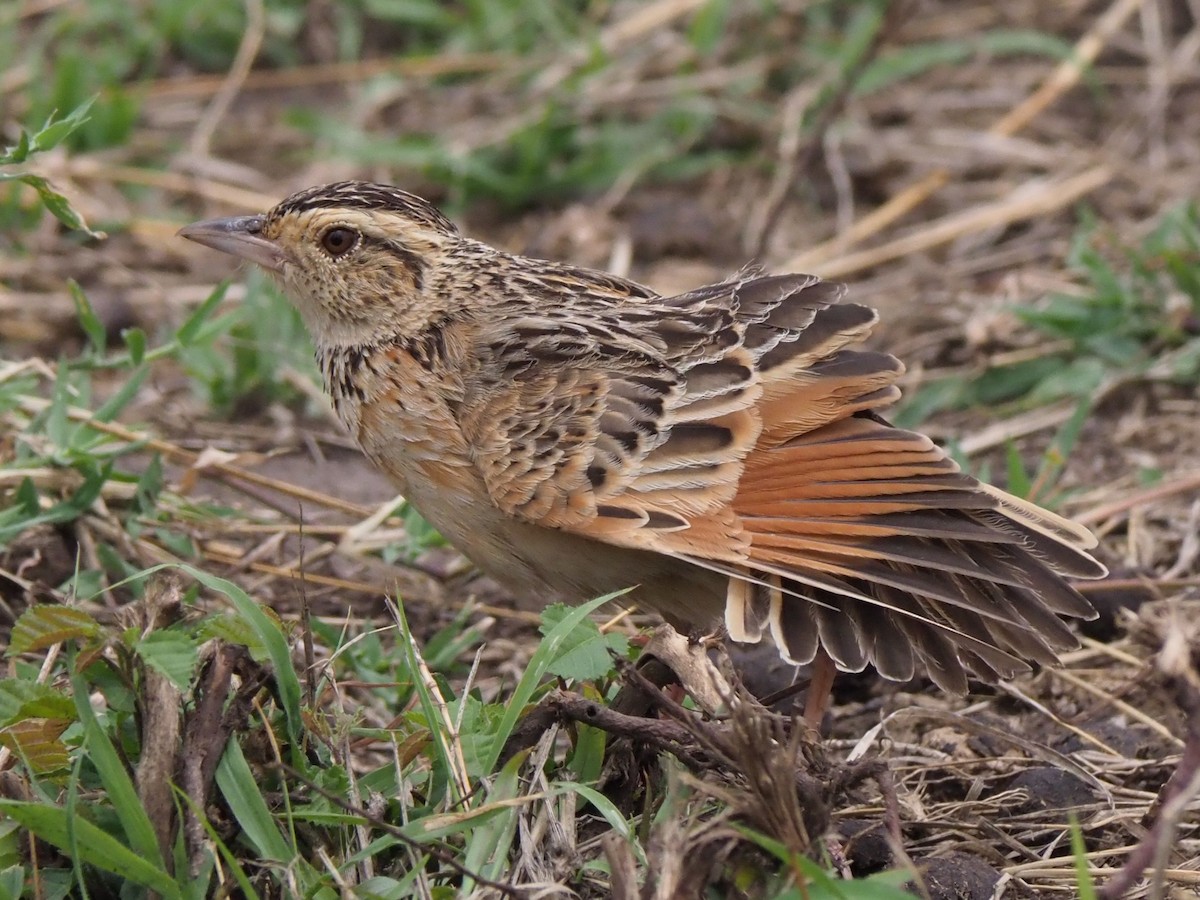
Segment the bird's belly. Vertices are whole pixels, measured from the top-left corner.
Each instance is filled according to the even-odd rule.
[[[679,628],[710,628],[722,620],[726,577],[661,554],[618,547],[560,530],[516,520],[492,505],[472,468],[466,472],[445,461],[429,461],[413,466],[405,479],[408,499],[431,525],[481,570],[522,597],[542,603],[558,601],[577,603],[610,593],[631,589],[625,600],[659,613]]]
[[[483,539],[488,548],[482,553],[474,553],[464,544],[464,553],[496,580],[525,595],[548,602],[555,600],[576,603],[628,589],[629,593],[616,602],[635,603],[642,608],[658,612],[681,629],[714,627],[722,618],[725,593],[724,577],[698,567],[657,553],[621,548],[559,530],[507,520],[495,523],[495,528]]]
[[[630,588],[628,601],[657,612],[679,628],[714,627],[723,617],[727,578],[696,566],[661,554],[618,547],[561,530],[513,519],[494,506],[478,473],[453,429],[435,426],[448,420],[448,412],[432,393],[415,388],[404,393],[404,401],[341,409],[366,455],[395,481],[405,496],[431,525],[480,569],[521,596],[536,601],[577,603]]]

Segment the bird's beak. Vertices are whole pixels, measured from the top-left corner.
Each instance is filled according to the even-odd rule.
[[[235,217],[207,220],[188,225],[178,231],[178,235],[208,247],[255,263],[270,271],[280,271],[288,258],[284,250],[277,244],[261,235],[264,217],[260,215]]]

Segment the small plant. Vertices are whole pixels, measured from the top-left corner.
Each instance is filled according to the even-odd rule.
[[[201,392],[207,406],[220,415],[231,416],[276,402],[291,405],[303,399],[302,382],[313,384],[319,380],[309,339],[294,308],[278,294],[261,273],[253,270],[246,275],[246,295],[207,324],[204,334],[179,346],[176,358]]]
[[[1036,332],[1051,340],[1046,352],[1017,363],[991,368],[972,378],[955,377],[928,383],[908,399],[897,420],[911,426],[936,411],[999,404],[1029,407],[1060,400],[1089,400],[1116,384],[1144,377],[1190,385],[1200,380],[1200,228],[1196,205],[1189,204],[1170,212],[1139,246],[1121,246],[1093,217],[1086,217],[1077,233],[1067,262],[1082,282],[1077,293],[1050,295],[1038,303],[1016,306],[1013,311]]]
[[[844,78],[851,77],[855,95],[865,96],[943,66],[957,65],[980,55],[1067,58],[1071,47],[1053,36],[1030,31],[997,30],[968,40],[941,40],[894,48],[873,60],[870,55],[887,25],[889,4],[875,0],[849,4],[817,3],[807,6],[799,32],[800,46],[772,47],[770,36],[755,29],[755,42],[738,41],[738,16],[770,16],[777,3],[764,3],[759,11],[720,0],[706,2],[688,19],[677,70],[655,75],[670,89],[649,87],[649,99],[629,99],[609,86],[624,84],[627,49],[605,46],[603,27],[589,5],[537,3],[520,6],[494,0],[451,8],[431,2],[367,5],[382,27],[402,27],[405,38],[427,52],[465,51],[492,54],[513,60],[493,76],[512,86],[510,93],[521,100],[485,132],[458,139],[451,127],[373,133],[349,127],[339,115],[300,109],[291,114],[292,123],[310,132],[335,154],[398,172],[398,183],[417,178],[445,189],[445,205],[460,209],[482,200],[513,210],[631,187],[639,179],[661,183],[693,180],[709,172],[758,159],[764,142],[776,139],[779,94],[774,83],[823,83],[805,111],[803,125],[806,135],[837,100]],[[690,80],[693,70],[720,62],[736,72],[750,60],[770,59],[776,53],[790,61],[786,72],[752,65],[718,91]],[[548,58],[537,52],[542,47],[561,48]],[[547,66],[560,77],[548,81]]]
[[[581,667],[600,680],[611,672],[612,660],[602,648],[603,672],[589,663],[591,644],[612,647],[586,616],[607,598],[547,619],[544,638],[508,703],[484,703],[472,696],[454,697],[434,674],[400,615],[399,652],[389,652],[390,679],[374,691],[388,706],[407,711],[390,731],[357,723],[354,717],[308,706],[280,624],[233,583],[182,567],[196,587],[182,595],[178,581],[153,581],[157,569],[136,573],[137,581],[151,579],[139,627],[107,626],[79,607],[34,606],[20,617],[7,653],[18,675],[0,681],[0,743],[17,757],[30,800],[0,800],[0,812],[21,828],[0,830],[1,876],[17,896],[31,877],[58,890],[95,891],[108,882],[136,884],[169,897],[204,896],[218,869],[255,897],[250,871],[264,867],[278,887],[304,896],[325,882],[317,848],[341,848],[335,863],[364,889],[397,897],[416,883],[470,885],[505,878],[519,811],[539,798],[526,795],[518,776],[525,754],[499,765],[499,752],[526,705],[549,686],[548,674],[570,679]],[[204,816],[210,800],[187,793],[183,756],[201,738],[188,727],[214,702],[243,708],[243,718],[219,747],[220,763],[207,775],[235,829],[216,826]],[[151,727],[157,673],[178,698],[195,697],[195,707],[187,709],[165,776],[177,782],[175,803],[157,811],[169,821],[152,820],[146,804],[147,770],[164,751]],[[239,670],[253,692],[214,697],[211,671],[232,645],[269,667],[272,689],[255,698],[256,717],[245,703],[266,685],[253,666]],[[349,740],[374,742],[396,750],[381,767],[352,780],[344,752]],[[550,796],[576,792],[632,841],[632,832],[608,800],[585,785],[568,780],[549,783]],[[202,587],[226,598],[229,609],[198,617],[179,608]],[[390,799],[376,814],[365,813],[362,792]],[[43,850],[29,861],[30,835],[63,854]],[[39,677],[36,655],[48,652],[52,667]],[[362,882],[362,863],[368,856],[376,875]],[[189,828],[170,823],[181,814],[194,824]],[[216,637],[221,641],[200,653],[201,643]],[[339,651],[339,666],[357,658]],[[61,669],[62,679],[42,680]],[[328,668],[321,680],[337,678]]]
[[[456,693],[417,642],[399,610],[384,653],[363,649],[382,634],[339,634],[329,661],[310,674],[297,669],[285,626],[236,585],[186,565],[137,572],[144,599],[127,610],[121,624],[103,622],[80,606],[32,606],[18,621],[7,656],[16,675],[0,680],[0,744],[19,761],[13,773],[27,799],[0,799],[0,877],[16,897],[35,882],[59,896],[137,886],[165,897],[203,897],[219,882],[238,885],[244,895],[322,896],[332,882],[355,886],[362,896],[465,895],[511,882],[514,860],[537,850],[529,825],[545,807],[569,830],[599,819],[627,846],[632,859],[647,864],[638,824],[593,786],[606,755],[605,732],[582,725],[534,759],[526,749],[504,758],[502,751],[523,716],[548,690],[571,685],[598,699],[612,696],[614,660],[629,654],[623,637],[602,634],[588,616],[610,596],[576,608],[550,607],[543,616],[542,638],[518,682],[504,696],[485,701],[470,685]],[[779,873],[759,872],[758,897],[905,898],[903,872],[844,882],[769,835],[736,825],[743,838],[780,861]],[[689,807],[688,817],[717,813],[708,798],[683,792],[668,802]],[[473,638],[456,628],[457,636],[433,641],[458,650],[445,663],[472,649]],[[202,591],[217,601],[202,615],[193,606]],[[600,886],[604,870],[593,865],[579,875]],[[241,687],[218,674],[234,665]],[[208,733],[199,726],[218,711]]]
[[[47,178],[30,171],[4,171],[4,167],[18,166],[25,167],[37,154],[53,149],[83,127],[88,120],[93,101],[83,101],[64,117],[60,118],[52,111],[41,128],[31,132],[21,128],[17,143],[0,151],[0,182],[15,182],[27,185],[36,191],[42,206],[69,228],[84,232],[87,236],[95,238],[103,236],[89,229],[82,217],[70,204],[66,198],[55,189]]]

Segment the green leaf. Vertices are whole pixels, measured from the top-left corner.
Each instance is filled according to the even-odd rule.
[[[1100,360],[1093,357],[1084,357],[1070,362],[1047,375],[1028,392],[1029,403],[1040,405],[1067,397],[1090,397],[1105,379],[1105,366]]]
[[[164,484],[161,457],[155,453],[150,459],[136,483],[136,507],[141,511],[147,513],[153,513],[155,504]],[[172,549],[171,541],[178,539],[187,545],[190,539],[185,535],[178,535],[170,532],[160,533],[160,539],[168,549]],[[187,556],[189,552],[185,552],[179,555]]]
[[[38,803],[0,799],[0,810],[42,839],[69,853],[73,847],[84,862],[137,884],[145,886],[168,898],[181,898],[180,891],[173,878],[158,865],[128,847],[89,821],[79,816],[72,816],[65,809]],[[155,846],[155,858],[159,854]]]
[[[1079,893],[1079,900],[1097,900],[1097,893],[1091,875],[1087,855],[1087,849],[1083,834],[1076,815],[1072,812],[1069,816],[1071,850],[1076,874],[1076,888]]]
[[[717,2],[706,2],[692,15],[688,30],[688,38],[695,48],[702,54],[710,53],[724,33],[731,5],[727,0],[717,0]]]
[[[214,309],[222,302],[230,284],[226,282],[218,286],[192,314],[177,331],[175,337],[179,344],[184,347],[189,346],[195,339]]]
[[[633,850],[641,866],[646,864],[645,852],[627,818],[615,804],[606,796],[593,788],[586,785],[564,782],[552,786],[552,793],[574,793],[589,803],[605,820],[615,833],[627,841]]]
[[[591,619],[585,618],[563,637],[558,655],[549,663],[548,672],[566,679],[586,681],[600,678],[611,673],[614,666],[610,651],[623,655],[627,652],[628,642],[624,635],[618,634],[604,635]],[[543,611],[539,630],[545,635],[558,625],[571,609],[563,604],[553,604]]]
[[[1028,498],[1032,484],[1032,480],[1026,469],[1018,447],[1014,441],[1008,441],[1005,447],[1006,462],[1008,475],[1006,489],[1013,495],[1023,498]]]
[[[6,655],[12,656],[31,651],[40,650],[61,642],[78,639],[93,638],[100,634],[100,627],[93,617],[81,609],[54,604],[40,604],[28,608],[20,617],[13,629],[10,645]]]
[[[203,641],[213,638],[218,638],[232,644],[245,646],[256,660],[270,657],[255,630],[243,618],[232,613],[221,613],[209,616],[202,620],[196,631],[197,638]]]
[[[102,232],[94,231],[88,227],[84,219],[70,204],[66,197],[57,192],[46,177],[29,174],[20,174],[17,179],[33,188],[38,194],[43,206],[65,225],[74,230],[82,231],[92,238],[103,239],[106,235]]]
[[[0,155],[0,165],[8,165],[24,163],[31,155],[53,148],[87,121],[87,115],[94,101],[94,97],[82,103],[67,116],[57,121],[53,113],[39,131],[32,135],[24,129],[20,130],[17,145],[6,148]]]
[[[188,565],[180,565],[178,568],[209,588],[227,597],[241,616],[246,620],[265,649],[273,667],[280,700],[287,722],[290,743],[295,753],[302,753],[299,738],[302,728],[300,701],[302,694],[299,679],[292,661],[287,642],[277,623],[241,588],[229,580],[217,577]]]
[[[240,889],[241,895],[249,900],[258,900],[259,896],[244,869],[238,856],[234,854],[208,819],[205,808],[199,805],[185,792],[176,787],[175,795],[180,804],[185,805],[191,810],[209,837],[210,844],[225,861],[226,871],[232,874]],[[211,877],[191,881],[187,886],[188,896],[187,900],[204,900],[208,895],[207,887]],[[215,864],[215,857],[209,853],[205,868],[211,871]]]
[[[75,720],[75,705],[70,697],[50,686],[19,678],[0,679],[0,727],[28,718],[68,719]]]
[[[0,730],[0,744],[14,752],[25,761],[29,769],[36,773],[47,773],[66,770],[70,767],[70,759],[67,748],[61,739],[62,734],[73,724],[73,716],[69,718],[25,718]]]
[[[198,653],[195,641],[188,635],[180,631],[168,629],[151,632],[135,644],[135,649],[144,662],[167,678],[183,692],[188,688],[198,660]]]
[[[98,422],[110,422],[133,400],[144,381],[149,371],[148,367],[143,366],[131,373],[102,405],[92,413],[92,418]],[[86,423],[80,423],[80,430],[90,428]]]
[[[147,340],[145,332],[140,328],[132,327],[122,330],[122,336],[129,354],[132,365],[137,366],[144,362]]]
[[[237,741],[230,739],[216,769],[216,781],[234,816],[260,856],[284,864],[290,862],[295,856],[295,852],[285,841],[261,794],[261,789],[248,765]]]
[[[72,133],[89,120],[88,114],[95,101],[94,97],[83,102],[64,118],[56,121],[53,113],[41,130],[34,135],[30,152],[39,152],[51,149],[56,146]]]
[[[17,164],[25,161],[29,154],[31,142],[30,134],[22,129],[18,137],[18,143],[14,146],[9,147],[5,149],[4,153],[0,154],[0,165],[6,165]]]
[[[106,328],[96,314],[87,297],[77,282],[73,279],[69,279],[67,283],[68,290],[74,304],[78,320],[81,328],[85,333],[97,354],[103,354],[106,349],[107,336]]]
[[[595,783],[601,776],[608,735],[601,729],[579,722],[575,728],[574,746],[569,761],[569,768],[575,781],[585,784]],[[592,685],[584,685],[584,693],[590,699],[601,701],[601,697]]]
[[[36,516],[40,508],[39,497],[36,486],[31,478],[25,477],[21,482],[17,490],[15,498],[22,512],[27,516]],[[28,526],[21,524],[21,530]]]
[[[1061,370],[1065,360],[1057,356],[1035,358],[1012,364],[989,369],[973,381],[971,401],[982,404],[995,404],[1016,398],[1033,389],[1039,382]]]
[[[0,896],[8,898],[18,898],[22,896],[25,877],[24,867],[20,865],[12,865],[0,872]]]
[[[569,610],[558,623],[551,627],[532,656],[526,669],[505,708],[504,715],[493,736],[493,745],[484,760],[484,771],[489,772],[493,770],[505,743],[543,679],[548,673],[552,662],[560,655],[562,647],[575,627],[599,607],[628,592],[620,590]]]
[[[131,848],[138,856],[161,871],[164,866],[154,829],[129,775],[111,740],[102,727],[90,703],[88,686],[80,676],[72,676],[71,680],[77,714],[84,730],[85,740],[83,749],[98,774]]]
[[[518,805],[505,807],[500,814],[482,823],[472,830],[467,840],[464,855],[464,863],[467,871],[478,872],[491,879],[503,878],[507,867],[519,811]],[[509,760],[493,782],[484,806],[514,800],[520,793],[519,773],[524,760],[524,754],[518,754]],[[464,882],[463,893],[470,894],[472,882]]]
[[[905,399],[894,418],[897,427],[912,428],[917,426],[932,415],[946,409],[956,408],[964,402],[969,392],[969,385],[962,378],[946,378],[930,381],[921,385],[917,391]]]
[[[9,539],[16,533],[33,525],[42,523],[53,524],[73,521],[94,503],[112,472],[115,463],[111,460],[98,467],[93,459],[80,459],[75,466],[84,476],[84,481],[74,495],[67,499],[54,505],[47,510],[15,524],[7,524],[0,528],[0,544]],[[19,495],[20,502],[27,503],[27,497]]]
[[[408,626],[403,606],[399,605],[396,611],[406,665],[414,680],[413,687],[428,729],[435,758],[435,772],[439,778],[452,771],[457,759],[457,742],[461,745],[461,738],[454,733],[441,712],[445,697],[436,696],[434,687],[424,678],[418,676],[423,660],[420,646]],[[469,788],[459,783],[459,779],[447,778],[446,782],[456,804],[466,801]],[[461,702],[467,705],[464,714],[475,713],[474,719],[478,721],[479,702],[473,698],[465,697]],[[472,755],[477,765],[480,759],[489,759],[485,752],[471,746]],[[469,773],[490,772],[490,769],[479,770],[470,768]],[[480,729],[473,727],[471,731],[478,737]],[[469,758],[465,762],[468,766],[473,760]],[[485,750],[491,748],[485,744]]]

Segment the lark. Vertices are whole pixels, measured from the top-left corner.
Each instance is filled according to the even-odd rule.
[[[734,642],[772,641],[787,661],[815,664],[805,717],[816,722],[824,711],[834,673],[873,667],[886,679],[906,681],[923,672],[946,692],[965,693],[969,676],[992,683],[1056,660],[1078,642],[1062,617],[1091,618],[1094,610],[1067,579],[1101,578],[1106,570],[1090,553],[1097,541],[1085,528],[965,474],[928,436],[892,426],[882,413],[898,400],[902,364],[894,356],[859,346],[878,320],[874,309],[842,300],[846,288],[810,275],[747,272],[673,297],[612,274],[507,253],[463,235],[442,213],[420,197],[380,183],[342,182],[297,192],[264,214],[198,222],[181,230],[181,236],[262,266],[276,279],[307,325],[335,412],[363,450],[438,531],[484,571],[516,592],[573,603],[631,587],[636,602],[690,633],[723,625]]]

